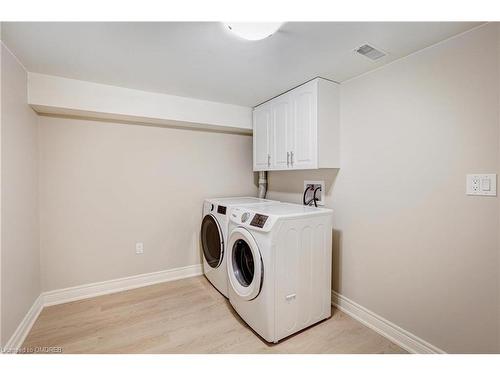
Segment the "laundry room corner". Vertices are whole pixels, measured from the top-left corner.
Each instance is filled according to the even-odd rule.
[[[395,0],[340,2],[219,1],[145,2],[61,1],[5,0],[0,15],[0,367],[4,375],[36,370],[50,375],[88,373],[186,372],[200,375],[275,372],[370,372],[376,375],[442,373],[465,374],[500,373],[500,206],[497,190],[500,167],[500,12],[485,1],[465,4],[448,0],[408,5]]]

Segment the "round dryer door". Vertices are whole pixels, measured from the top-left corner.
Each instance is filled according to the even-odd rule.
[[[222,262],[224,254],[224,246],[223,237],[218,223],[216,219],[213,215],[209,214],[204,217],[201,227],[201,240],[204,257],[209,266],[213,268],[219,267]]]
[[[231,233],[228,243],[228,254],[227,263],[228,277],[232,288],[237,295],[246,300],[252,300],[258,296],[262,287],[263,275],[263,267],[261,255],[256,242],[252,235],[245,228],[236,228]]]

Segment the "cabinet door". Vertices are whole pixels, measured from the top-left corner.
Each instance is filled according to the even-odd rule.
[[[271,124],[272,134],[271,161],[272,169],[287,169],[289,166],[289,155],[290,150],[287,142],[291,124],[291,114],[290,95],[283,95],[271,101],[271,113],[272,119]]]
[[[270,146],[271,124],[271,114],[269,106],[264,105],[255,109],[253,113],[253,167],[254,171],[270,170]]]
[[[318,151],[317,144],[317,126],[318,122],[317,115],[317,92],[318,94],[317,80],[316,80],[299,87],[291,92],[292,118],[292,133],[288,136],[289,150],[293,153],[290,162],[290,167],[294,169],[302,169],[317,168]]]

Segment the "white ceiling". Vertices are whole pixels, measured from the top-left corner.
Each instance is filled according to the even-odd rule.
[[[125,87],[249,106],[253,106],[312,78],[319,76],[341,82],[479,25],[471,22],[448,23],[324,22],[317,23],[305,22],[285,23],[277,33],[266,39],[254,42],[242,40],[228,33],[219,22],[103,23],[52,23],[2,23],[2,39],[24,64],[29,71]],[[376,63],[352,51],[364,43],[369,43],[390,53]]]

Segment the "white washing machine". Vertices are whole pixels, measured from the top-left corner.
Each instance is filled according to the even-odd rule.
[[[226,297],[228,297],[228,291],[225,246],[227,238],[229,218],[227,217],[229,208],[239,205],[250,205],[274,201],[250,197],[232,197],[228,198],[221,198],[205,199],[203,207],[203,215],[201,227],[201,242],[203,253],[203,267],[204,273],[207,278],[216,289]]]
[[[331,272],[332,250],[332,210],[285,203],[267,203],[257,205],[236,207],[230,210],[229,236],[227,250],[227,263],[230,303],[245,322],[257,333],[268,342],[276,342],[294,333],[331,316]]]

